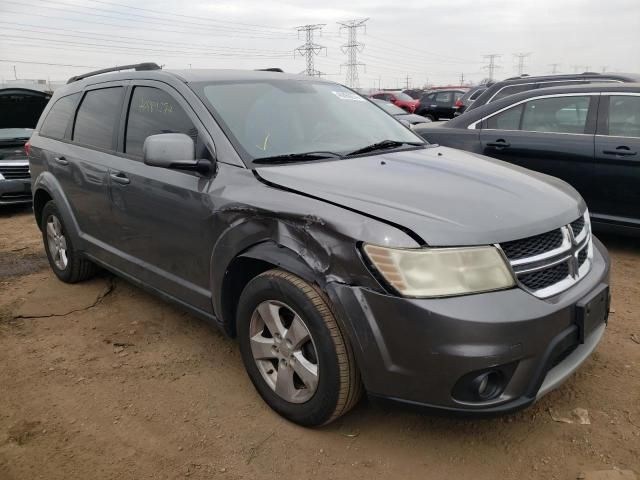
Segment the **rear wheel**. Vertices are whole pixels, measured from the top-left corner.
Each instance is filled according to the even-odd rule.
[[[96,269],[93,263],[83,257],[75,250],[64,223],[55,203],[50,201],[45,204],[42,213],[41,220],[42,222],[41,227],[45,251],[52,269],[58,278],[67,283],[75,283],[89,278],[94,275]]]
[[[244,363],[250,378],[259,393],[269,406],[285,418],[302,425],[311,426],[326,424],[334,420],[352,408],[361,396],[362,386],[351,347],[330,309],[328,299],[317,287],[296,276],[282,270],[275,269],[264,273],[250,281],[243,292],[239,302],[237,323],[240,346]]]
[[[436,121],[437,120],[437,116],[436,118],[435,116],[431,114],[427,114],[426,117],[427,118],[432,121]]]

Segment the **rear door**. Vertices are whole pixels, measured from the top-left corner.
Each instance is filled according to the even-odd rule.
[[[120,268],[146,283],[205,311],[211,312],[209,285],[210,256],[213,246],[212,204],[208,191],[216,175],[206,176],[197,173],[149,166],[143,163],[143,145],[147,136],[164,133],[184,133],[192,137],[196,143],[196,153],[199,158],[213,158],[207,146],[213,144],[201,123],[184,99],[172,88],[161,82],[149,81],[138,81],[133,84],[127,100],[126,118],[121,145],[122,152],[109,169],[112,201],[118,236],[116,246],[118,250]]]
[[[561,94],[563,95],[538,97],[518,104],[494,114],[483,121],[480,137],[483,154],[525,167],[540,172],[560,178],[575,187],[589,204],[593,198],[594,152],[595,123],[599,95],[583,94]]]
[[[90,87],[85,90],[76,112],[71,134],[71,144],[61,149],[53,160],[57,172],[56,177],[64,180],[63,188],[74,211],[82,233],[91,245],[98,247],[91,251],[104,261],[109,261],[109,257],[104,247],[113,244],[117,238],[112,225],[113,218],[110,206],[108,168],[116,153],[118,129],[125,95],[126,82],[115,82]]]
[[[433,109],[437,118],[453,118],[454,91],[443,91],[436,93],[435,98],[435,108]]]
[[[603,92],[598,117],[598,129],[595,142],[595,172],[596,178],[595,197],[592,203],[592,213],[604,220],[629,223],[635,226],[640,226],[640,93],[609,93]]]

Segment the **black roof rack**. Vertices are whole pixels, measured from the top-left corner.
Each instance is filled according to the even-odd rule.
[[[119,66],[93,71],[83,74],[72,77],[67,81],[67,84],[87,78],[93,76],[105,73],[115,72],[132,69],[138,71],[160,70],[162,68],[155,63],[147,62],[148,63],[143,63]]]
[[[271,68],[256,69],[256,71],[262,71],[275,72],[284,73],[283,69],[282,68],[274,67],[269,67]]]

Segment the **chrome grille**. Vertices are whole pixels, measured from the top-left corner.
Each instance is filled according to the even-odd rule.
[[[540,298],[546,298],[562,292],[580,280],[590,269],[593,252],[591,237],[591,229],[587,211],[583,216],[568,224],[552,231],[518,240],[506,242],[499,245],[508,260],[519,285],[525,290]]]
[[[8,164],[4,163],[0,163],[0,174],[6,179],[19,179],[30,178],[29,168],[29,164],[20,164],[14,163]]]
[[[585,221],[583,217],[581,217],[570,224],[572,230],[575,237],[576,236],[577,237],[582,231],[584,227],[585,223]]]
[[[511,260],[519,259],[539,255],[559,247],[562,245],[563,238],[561,230],[557,229],[546,233],[522,239],[503,243],[501,246],[506,256]]]

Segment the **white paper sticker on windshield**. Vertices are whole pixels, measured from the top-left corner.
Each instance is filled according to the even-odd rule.
[[[365,101],[365,99],[357,94],[353,92],[347,91],[332,91],[332,93],[342,100],[364,101]]]

